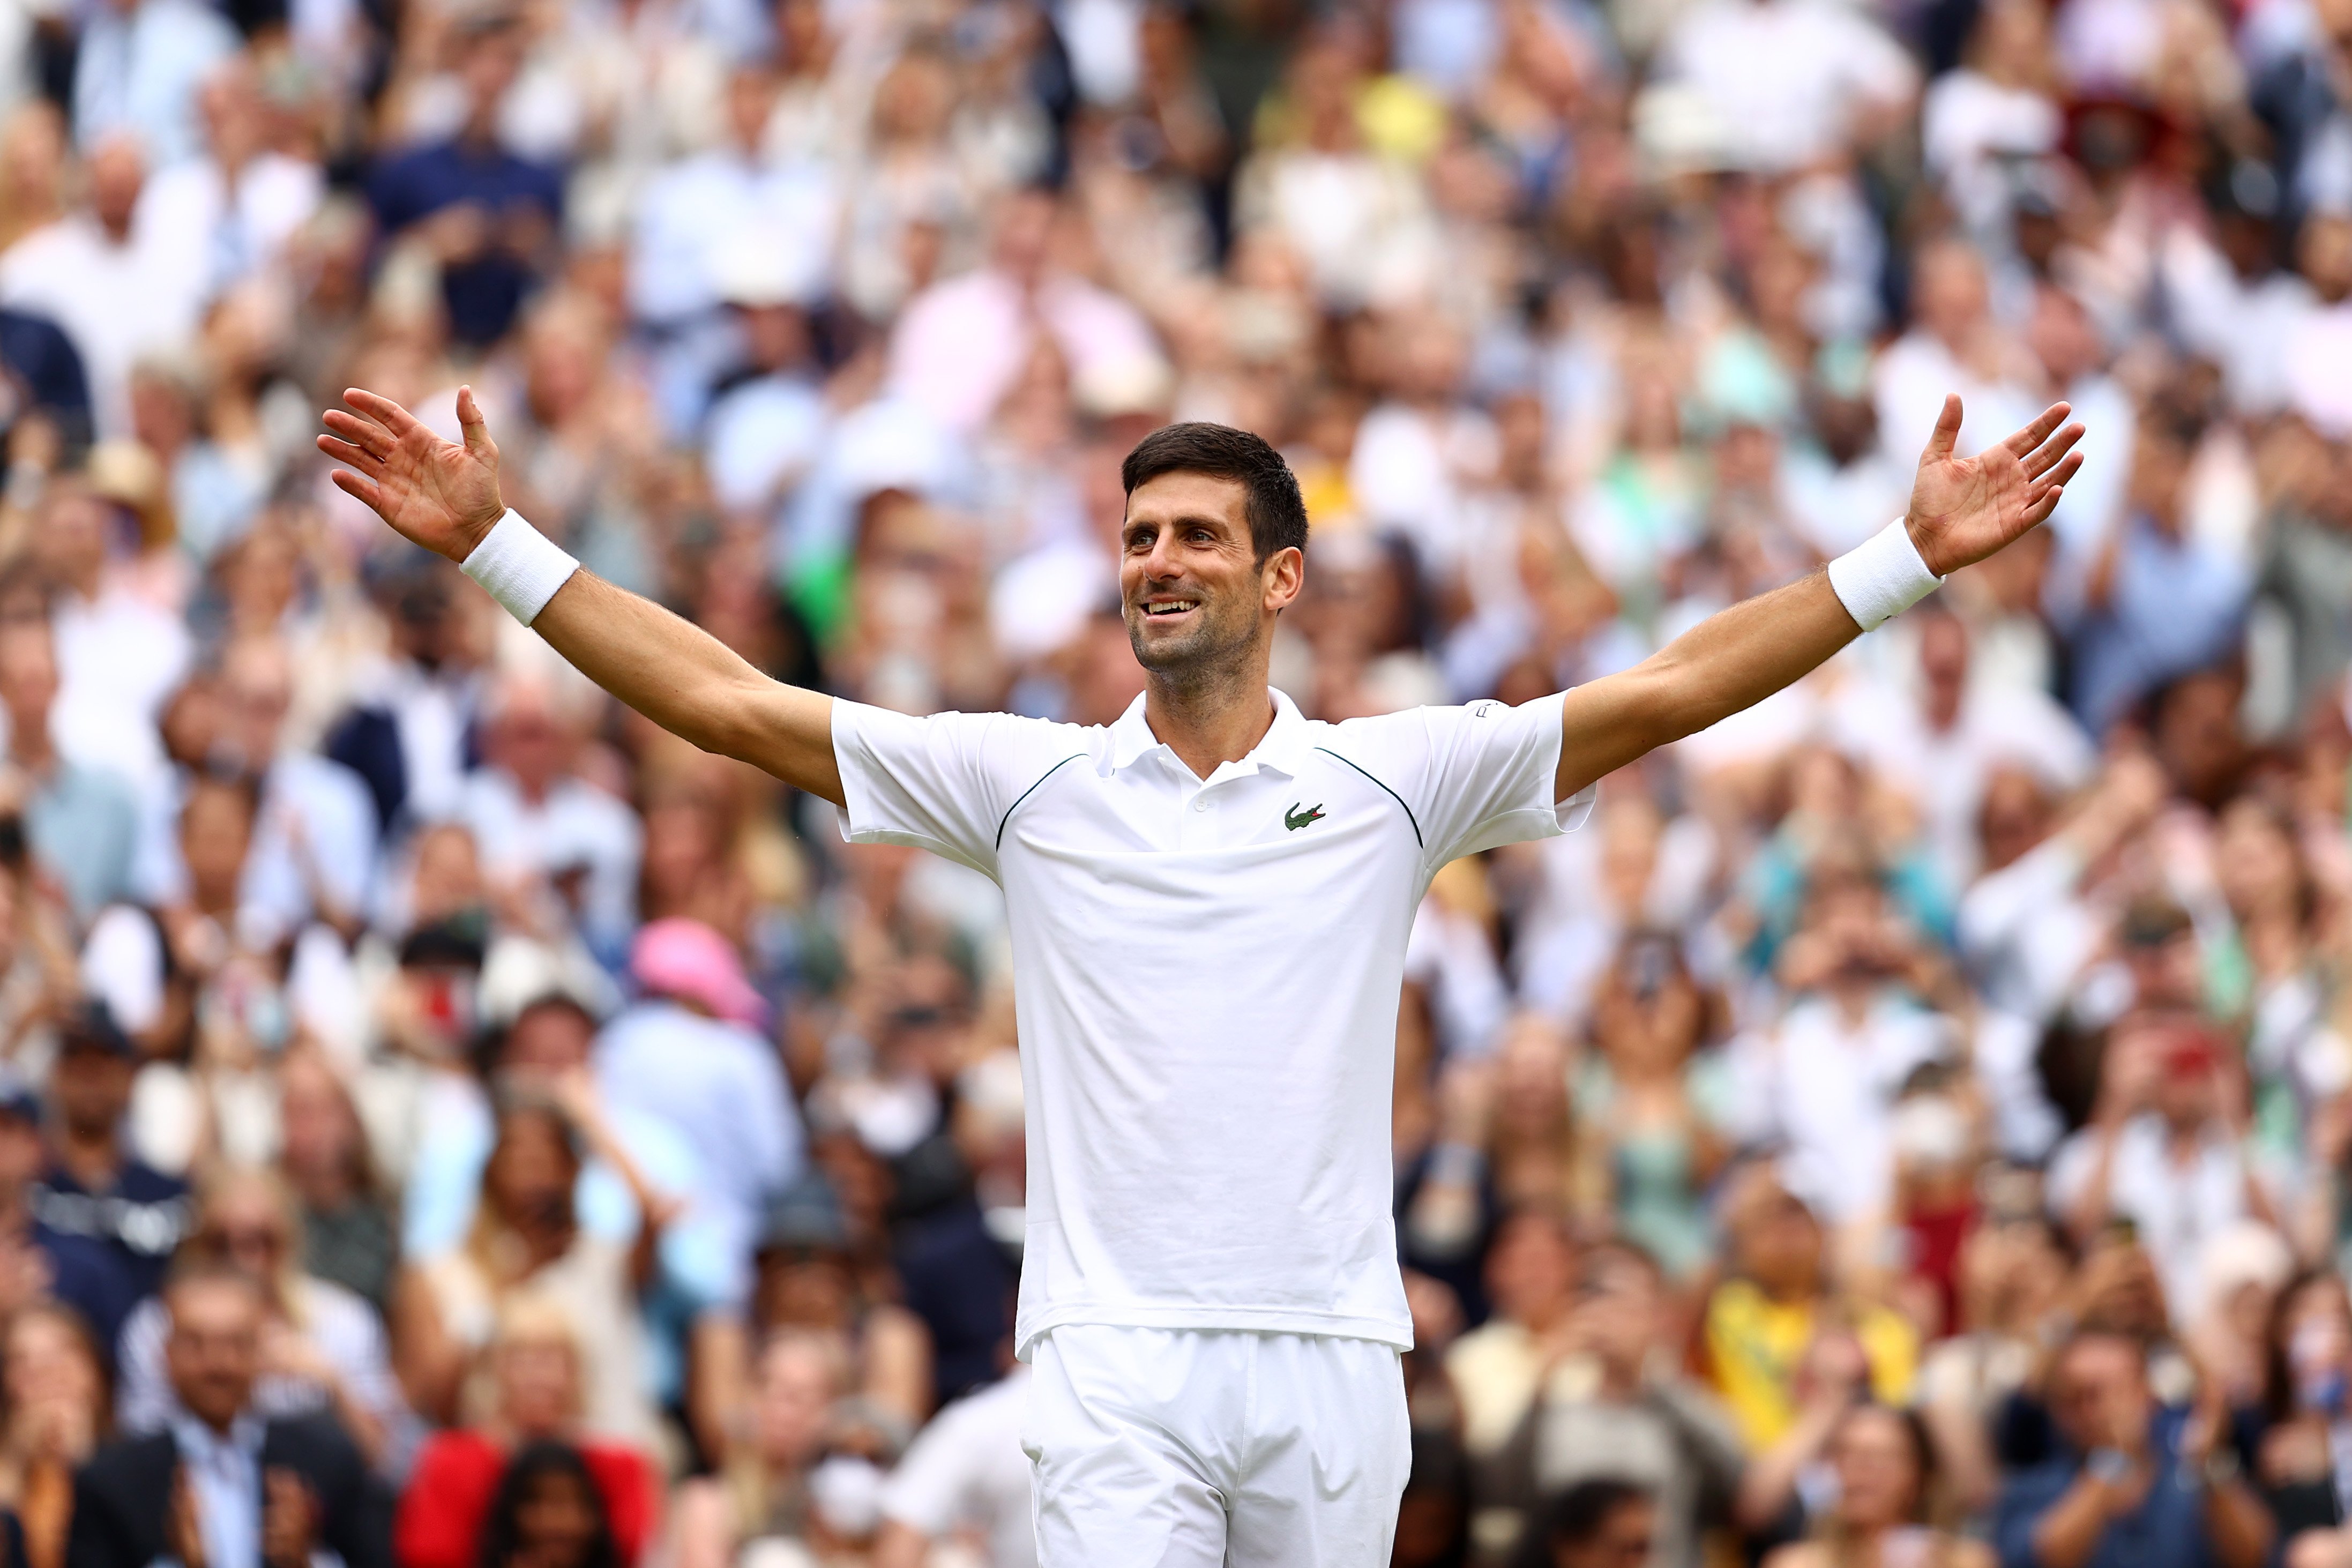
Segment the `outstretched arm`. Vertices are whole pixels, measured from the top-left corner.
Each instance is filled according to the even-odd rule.
[[[844,792],[831,737],[832,699],[772,680],[713,637],[679,617],[582,569],[573,572],[529,623],[552,647],[598,685],[656,723],[703,749],[749,762],[784,781],[840,805]],[[345,392],[347,410],[328,410],[319,447],[348,468],[333,471],[334,483],[372,508],[404,537],[463,564],[506,512],[498,484],[499,453],[469,387],[459,389],[457,406],[464,444],[445,442],[396,402],[358,388]]]
[[[1633,668],[1573,689],[1564,699],[1562,751],[1556,784],[1560,800],[1661,745],[1696,732],[1791,684],[1829,658],[1864,630],[1823,571],[1739,604],[1703,622]],[[2069,405],[2056,403],[2028,426],[1972,459],[1953,456],[1962,415],[1960,398],[1949,395],[1920,462],[1904,528],[1927,570],[1938,578],[1995,552],[2050,516],[2082,458],[2071,449],[2084,433],[2080,424],[2064,425]]]

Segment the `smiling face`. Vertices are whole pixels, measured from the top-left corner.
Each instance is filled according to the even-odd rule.
[[[1122,533],[1121,588],[1126,623],[1137,659],[1151,677],[1184,683],[1255,658],[1264,664],[1274,615],[1295,599],[1303,580],[1303,555],[1296,549],[1278,550],[1260,563],[1247,516],[1246,489],[1236,480],[1177,470],[1148,479],[1129,494]]]

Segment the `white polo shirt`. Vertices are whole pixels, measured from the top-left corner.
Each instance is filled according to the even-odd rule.
[[[833,722],[851,841],[918,845],[978,868],[1004,889],[1013,952],[1027,1134],[1027,1229],[1016,1332],[1021,1355],[1055,1326],[1075,1322],[1334,1334],[1412,1344],[1391,1219],[1391,1103],[1396,1019],[1408,931],[1432,875],[1454,858],[1579,826],[1594,792],[1554,805],[1561,700],[1423,709],[1335,724],[1307,721],[1276,690],[1275,721],[1254,752],[1201,780],[1150,732],[1140,698],[1107,730],[993,714],[916,717],[838,700]]]

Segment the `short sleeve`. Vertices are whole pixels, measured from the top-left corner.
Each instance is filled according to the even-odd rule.
[[[1459,707],[1424,708],[1339,726],[1355,762],[1396,792],[1412,813],[1429,868],[1499,845],[1555,836],[1582,826],[1597,795],[1591,785],[1564,802],[1554,799],[1562,741],[1562,696],[1555,694],[1515,707],[1491,700]]]
[[[920,718],[836,699],[833,712],[833,735],[845,795],[844,837],[853,843],[896,843],[926,848],[993,877],[997,874],[997,848],[1003,823],[1022,793],[1033,784],[1026,773],[1052,769],[1058,760],[1047,754],[1062,741],[1069,756],[1085,754],[1079,731],[1012,715],[943,713]]]

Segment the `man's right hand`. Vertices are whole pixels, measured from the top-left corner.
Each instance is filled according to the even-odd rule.
[[[350,410],[330,409],[322,416],[331,434],[317,437],[320,450],[349,467],[332,471],[333,483],[369,506],[406,539],[461,563],[505,512],[498,480],[499,453],[469,385],[457,393],[457,411],[464,438],[463,446],[442,439],[396,402],[363,389],[347,389],[343,398]]]

